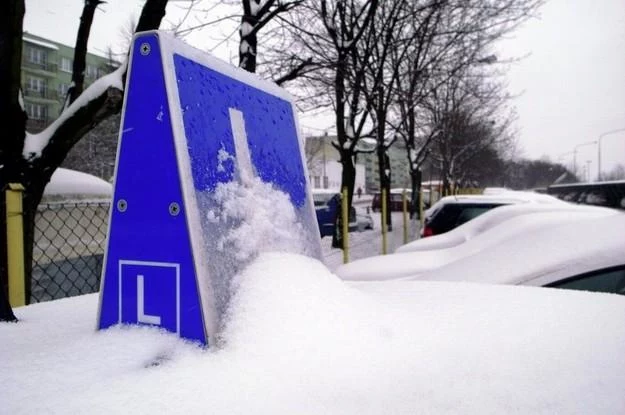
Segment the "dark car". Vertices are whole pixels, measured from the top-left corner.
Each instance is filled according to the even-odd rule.
[[[478,216],[494,208],[515,202],[500,200],[502,201],[490,200],[462,199],[460,198],[443,204],[431,213],[425,218],[422,236],[424,237],[441,234],[449,231]]]
[[[390,197],[390,204],[387,208],[392,212],[399,212],[403,211],[403,190],[395,191],[391,190]],[[377,212],[381,211],[382,205],[382,201],[381,194],[382,193],[378,192],[373,194],[371,209],[372,207],[372,211]],[[407,191],[406,195],[407,201],[407,208],[409,212],[411,208],[411,192]]]
[[[618,181],[583,183],[579,183],[549,186],[546,190],[547,193],[569,202],[583,204],[625,209],[625,180]]]
[[[321,237],[334,235],[336,224],[338,223],[341,206],[341,194],[330,191],[313,191],[313,200],[315,207],[316,215]],[[373,229],[373,222],[368,215],[357,215],[354,207],[352,206],[349,213],[349,224],[348,226],[349,232]]]

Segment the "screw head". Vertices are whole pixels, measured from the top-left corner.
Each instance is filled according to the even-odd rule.
[[[145,56],[149,54],[151,50],[149,43],[142,43],[140,47],[140,53]]]
[[[119,199],[117,202],[117,208],[119,212],[125,212],[127,209],[127,201],[124,199]]]
[[[170,215],[175,216],[177,216],[180,212],[180,207],[178,203],[174,202],[171,202],[169,206],[169,211]]]

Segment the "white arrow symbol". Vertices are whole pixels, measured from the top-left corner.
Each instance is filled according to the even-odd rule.
[[[250,184],[255,175],[255,170],[252,164],[245,127],[245,124],[242,112],[234,108],[229,108],[231,126],[233,134],[236,156],[236,160],[237,166],[242,183],[246,184]]]

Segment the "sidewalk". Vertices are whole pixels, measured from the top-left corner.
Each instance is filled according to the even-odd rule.
[[[374,222],[374,229],[361,232],[351,232],[349,235],[349,262],[359,259],[382,254],[382,237],[380,223],[380,212],[371,214]],[[403,214],[400,212],[393,212],[392,216],[393,230],[387,233],[387,254],[393,253],[395,249],[403,244]],[[333,270],[343,263],[343,250],[331,248],[331,237],[325,237],[321,240],[324,257],[324,262],[329,269]],[[417,239],[419,222],[414,221],[408,221],[408,242]],[[365,208],[357,206],[358,210],[362,211]]]

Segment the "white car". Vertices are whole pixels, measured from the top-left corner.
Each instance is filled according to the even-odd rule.
[[[608,208],[601,208],[585,206],[563,202],[561,203],[525,203],[502,206],[496,209],[492,209],[446,233],[431,236],[426,238],[422,238],[401,246],[396,249],[396,253],[423,251],[438,249],[449,248],[461,244],[494,227],[506,221],[515,217],[528,214],[554,212],[560,212],[563,217],[567,215],[569,210],[574,212],[586,209],[590,212],[598,211],[611,212]]]
[[[396,279],[408,276],[415,276],[429,272],[434,275],[436,271],[446,265],[483,252],[487,253],[495,247],[505,244],[514,239],[521,239],[547,229],[554,229],[564,226],[575,228],[581,223],[590,222],[600,217],[621,216],[621,212],[612,209],[587,207],[579,208],[572,205],[569,209],[562,211],[552,211],[529,213],[513,217],[465,242],[449,248],[414,252],[406,252],[383,256],[369,257],[340,266],[335,272],[339,277],[345,280],[367,281]]]
[[[488,202],[506,204],[510,204],[526,202],[547,203],[551,204],[552,203],[560,204],[564,202],[554,196],[532,192],[520,191],[514,191],[510,190],[495,193],[476,195],[456,195],[446,196],[440,199],[424,212],[424,215],[426,219],[434,214],[444,205],[451,202],[455,202],[460,200],[470,202],[470,201],[481,202]]]
[[[409,280],[458,281],[486,283],[556,287],[625,294],[625,213],[615,210],[616,214],[577,221],[574,225],[570,223],[563,223],[523,233],[494,245],[475,254],[447,264],[435,270],[410,276],[405,278]]]

